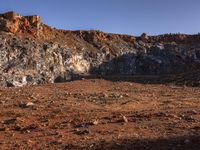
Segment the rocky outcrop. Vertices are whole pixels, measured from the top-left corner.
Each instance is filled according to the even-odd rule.
[[[93,30],[89,31],[72,31],[58,30],[41,23],[41,20],[39,16],[22,16],[13,12],[10,12],[0,15],[0,86],[20,86],[47,83],[63,82],[69,80],[80,79],[80,75],[87,75],[91,74],[100,75],[157,75],[176,74],[199,69],[200,61],[200,35],[191,35],[171,34],[156,36],[149,36],[145,33],[138,37],[126,35],[111,34]]]
[[[18,32],[28,32],[34,34],[34,32],[38,32],[40,30],[41,20],[39,16],[22,16],[14,12],[8,12],[4,14],[1,14],[0,17],[0,30],[3,31],[9,32],[14,34]]]

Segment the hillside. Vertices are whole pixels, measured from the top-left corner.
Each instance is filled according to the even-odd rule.
[[[89,31],[76,31],[58,30],[42,23],[40,16],[22,16],[14,12],[9,12],[0,15],[0,66],[1,64],[0,75],[1,79],[0,86],[13,86],[34,85],[44,83],[55,83],[79,79],[83,76],[98,76],[102,77],[110,75],[135,76],[133,75],[153,76],[181,74],[187,72],[190,74],[194,71],[198,72],[200,61],[200,35],[169,34],[156,36],[149,36],[145,34],[138,37],[136,36],[123,35],[107,33],[93,30]],[[193,78],[191,81],[198,84],[200,78]],[[174,78],[166,81],[173,82]]]

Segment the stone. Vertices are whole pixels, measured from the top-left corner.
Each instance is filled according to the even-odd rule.
[[[32,102],[22,102],[20,105],[20,107],[25,108],[27,108],[35,106],[36,105]]]
[[[99,121],[97,120],[91,121],[91,124],[94,125],[98,125],[99,123]]]
[[[26,107],[34,106],[34,103],[30,102],[27,102],[26,105]]]
[[[80,128],[82,129],[77,129],[75,130],[75,134],[80,135],[88,135],[90,132],[90,130],[86,128]]]
[[[128,120],[126,116],[122,116],[123,121],[126,123],[128,123]]]

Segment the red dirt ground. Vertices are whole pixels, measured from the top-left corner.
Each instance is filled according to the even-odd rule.
[[[130,149],[141,150],[145,149],[150,150],[174,150],[178,149],[183,150],[200,150],[200,88],[196,87],[188,87],[171,85],[151,84],[142,84],[131,82],[115,82],[98,79],[86,79],[88,80],[76,81],[60,84],[54,84],[17,88],[0,88],[0,149],[4,150],[7,149],[42,149],[112,149]]]

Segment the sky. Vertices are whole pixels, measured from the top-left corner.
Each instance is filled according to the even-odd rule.
[[[3,13],[7,11],[15,11],[23,15],[38,15],[42,17],[42,22],[49,25],[60,29],[73,30],[92,30],[90,29],[100,30],[105,32],[125,34],[134,35],[140,35],[145,32],[150,35],[155,35],[169,33],[179,33],[194,34],[200,32],[200,0],[1,0],[0,5],[0,13]]]

